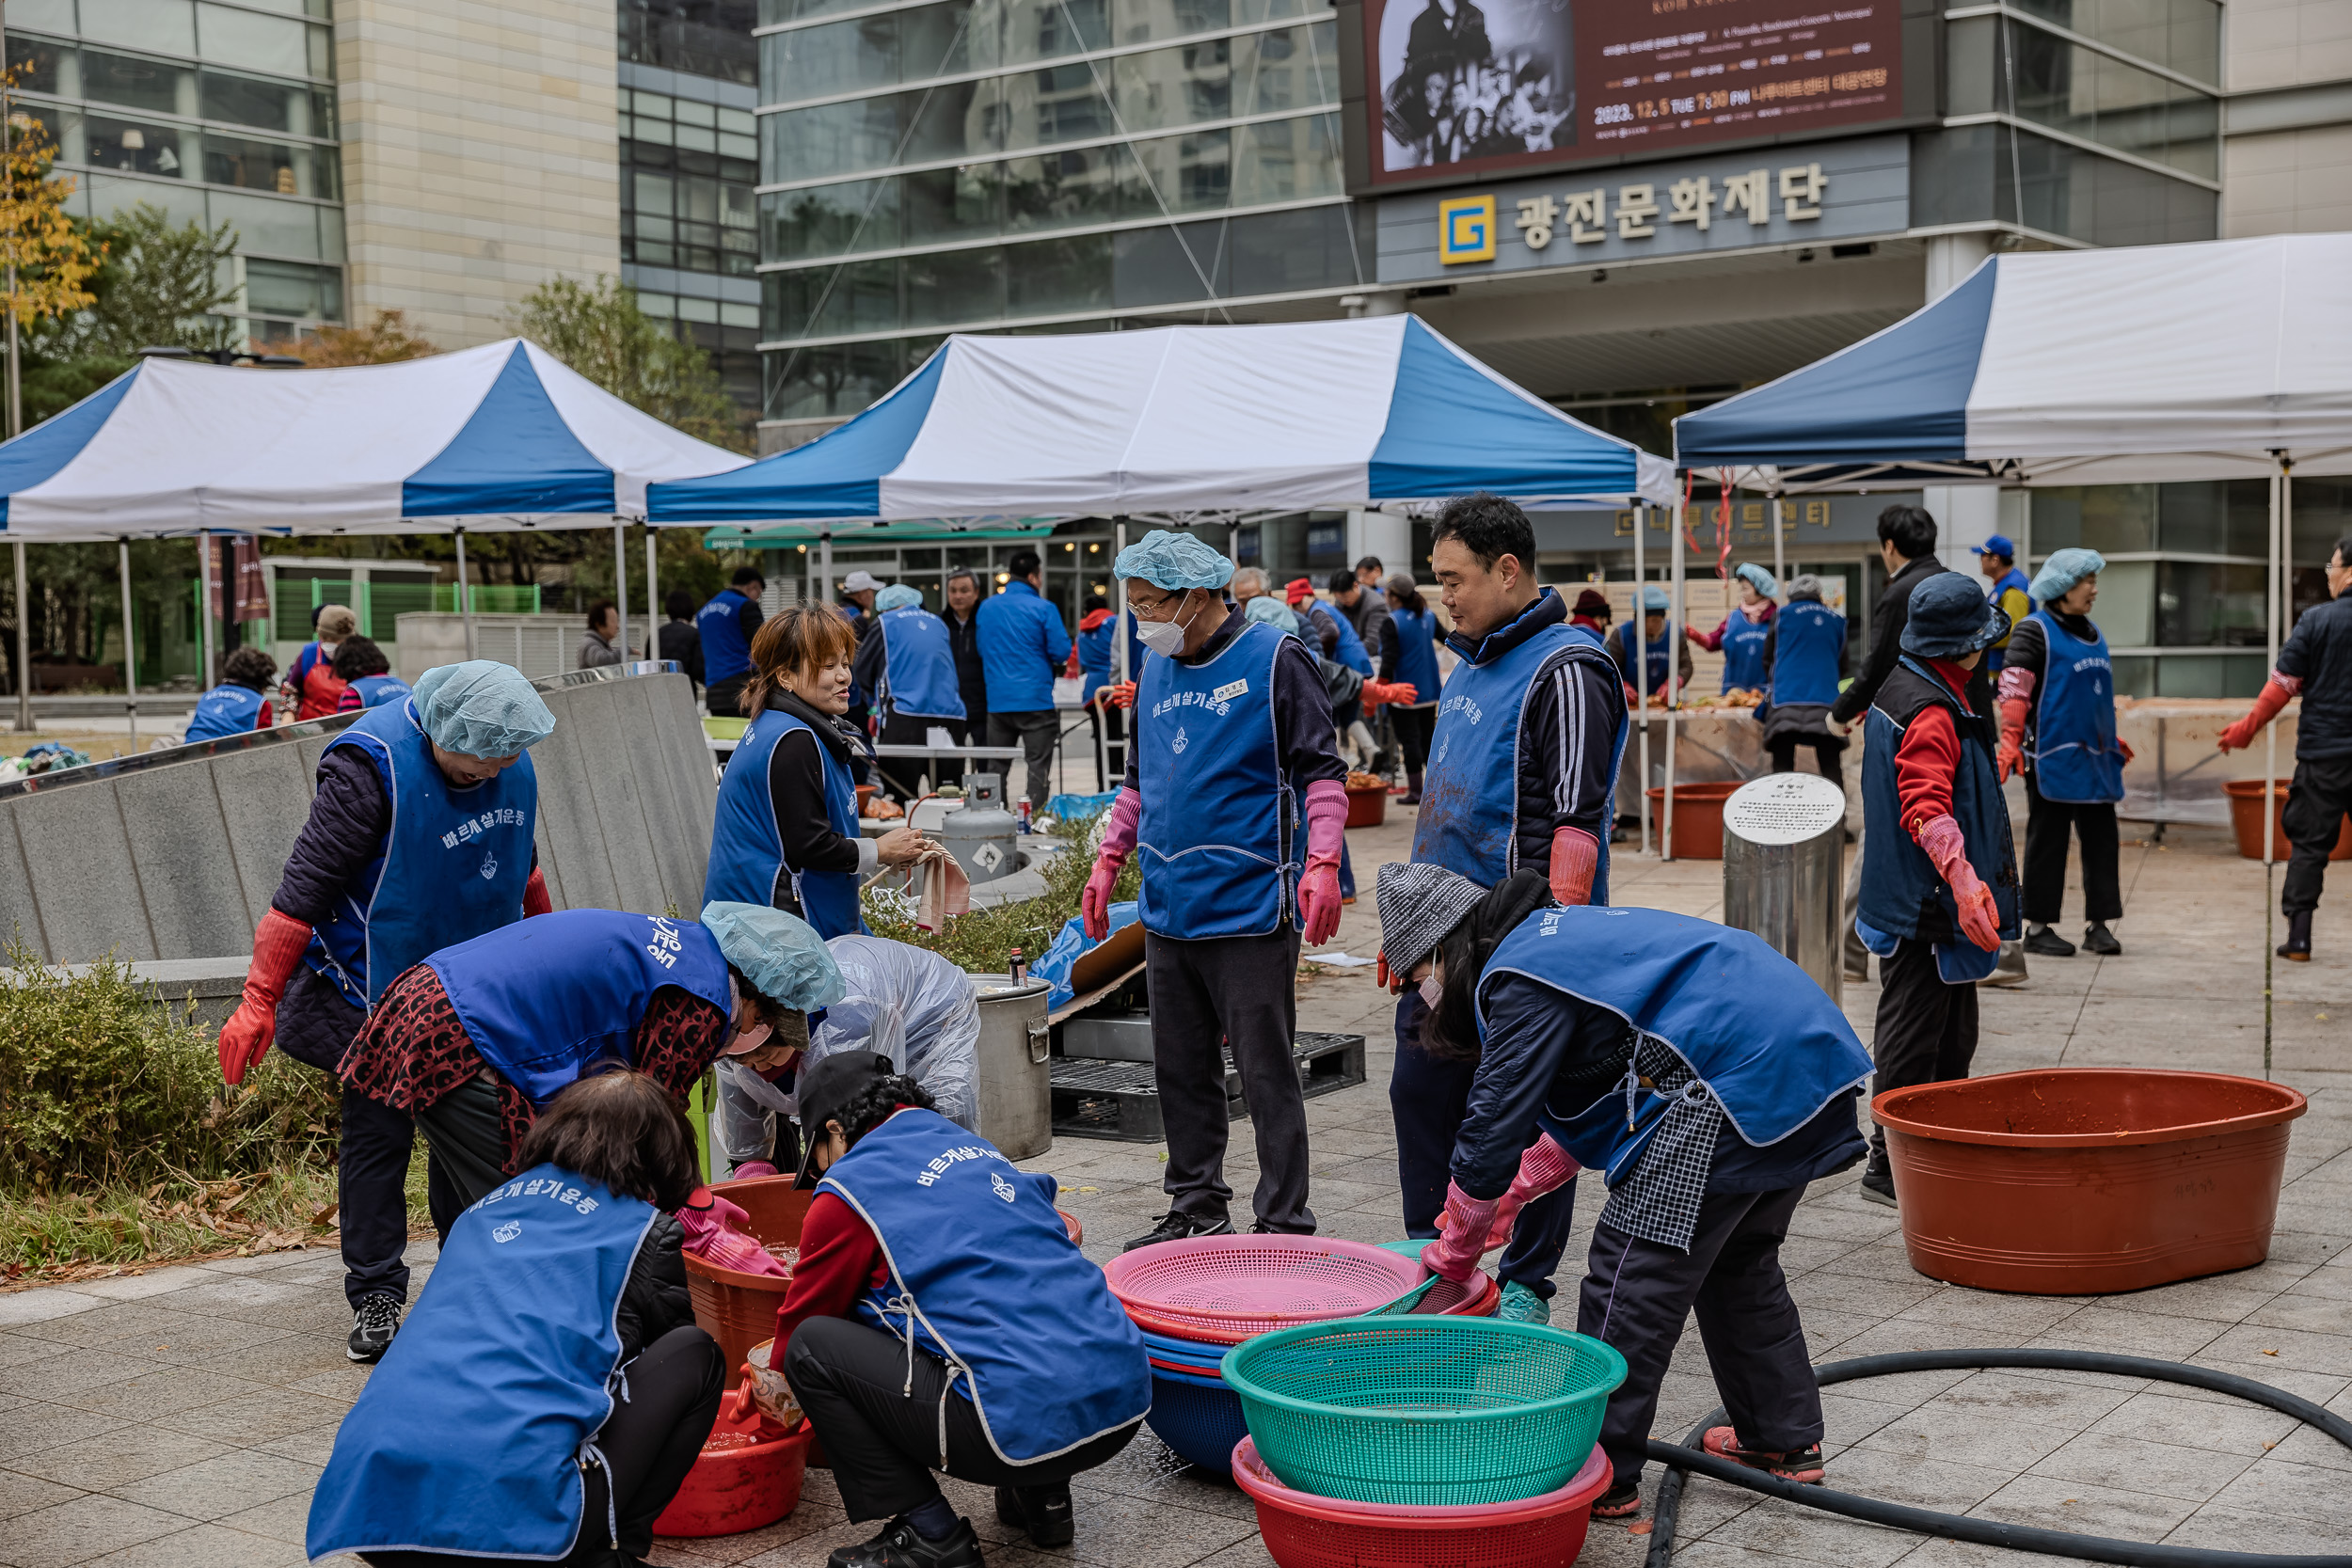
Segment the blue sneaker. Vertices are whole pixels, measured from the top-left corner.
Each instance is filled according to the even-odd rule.
[[[1520,1282],[1512,1281],[1505,1284],[1495,1316],[1499,1321],[1548,1324],[1549,1321],[1549,1301]]]

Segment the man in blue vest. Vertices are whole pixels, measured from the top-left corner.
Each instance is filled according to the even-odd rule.
[[[989,705],[987,744],[993,747],[1021,746],[1026,773],[1026,794],[1035,815],[1041,817],[1053,792],[1053,759],[1060,724],[1054,702],[1054,682],[1072,651],[1072,641],[1059,610],[1042,597],[1042,562],[1036,551],[1023,549],[1008,562],[1009,579],[1002,592],[981,602],[977,612],[978,644],[984,667]]]
[[[1988,681],[1998,681],[2015,628],[2035,611],[2035,602],[2026,575],[2015,565],[2016,546],[2006,535],[1994,534],[1981,545],[1969,546],[1980,559],[1980,572],[1991,582],[1987,597],[2009,617],[2012,632],[1987,648],[1984,668]]]
[[[876,593],[874,625],[881,635],[868,635],[857,645],[851,679],[882,718],[880,742],[889,745],[922,745],[928,741],[930,729],[961,722],[965,720],[949,626],[921,606],[921,592],[907,584],[894,584]],[[904,800],[917,798],[927,768],[922,758],[878,759],[877,769]]]
[[[1882,988],[1872,1045],[1876,1093],[1967,1076],[1979,1039],[1978,982],[1993,972],[2003,940],[2017,940],[2019,881],[2008,811],[1995,767],[1995,723],[1969,703],[1972,677],[1987,646],[2010,629],[2006,616],[1960,573],[1925,576],[1911,594],[1896,667],[1880,687],[1867,717],[1862,779],[1866,827],[1857,927],[1867,946],[1881,957]],[[1897,1197],[1881,1130],[1860,1185],[1864,1198],[1893,1206]]]
[[[340,733],[320,757],[313,805],[258,930],[241,1005],[223,1027],[217,1046],[225,1081],[235,1086],[274,1043],[294,1059],[333,1075],[373,1004],[398,974],[435,951],[552,908],[535,862],[536,784],[527,749],[553,731],[554,718],[527,680],[508,665],[480,659],[426,671],[408,700],[372,709]],[[407,1293],[405,1182],[415,1134],[414,1120],[347,1087],[342,1091],[338,1185],[346,1295],[356,1313],[347,1351],[353,1361],[373,1362],[393,1338]]]
[[[1772,619],[1763,642],[1762,662],[1768,689],[1762,738],[1775,772],[1794,771],[1796,749],[1801,743],[1812,747],[1820,774],[1843,786],[1842,761],[1847,739],[1828,727],[1829,708],[1836,701],[1847,635],[1846,618],[1824,604],[1819,577],[1802,572],[1789,581],[1788,604]]]
[[[701,646],[707,712],[715,717],[738,717],[740,693],[751,670],[750,642],[764,619],[758,604],[766,587],[758,570],[746,566],[734,571],[729,587],[708,600],[693,617]]]
[[[1437,864],[1489,889],[1518,869],[1541,874],[1563,905],[1607,904],[1608,837],[1613,822],[1616,770],[1628,731],[1628,710],[1614,666],[1588,636],[1567,627],[1567,607],[1558,593],[1534,581],[1534,529],[1522,510],[1507,499],[1479,493],[1451,500],[1436,522],[1431,561],[1454,628],[1447,643],[1460,658],[1442,692],[1416,825],[1411,861]],[[1473,1067],[1425,1049],[1425,998],[1394,974],[1397,1052],[1390,1090],[1407,1234],[1432,1237],[1446,1197],[1448,1161],[1470,1098]],[[1517,1321],[1547,1322],[1556,1269],[1571,1223],[1572,1188],[1533,1203],[1499,1268],[1505,1291],[1501,1312]]]

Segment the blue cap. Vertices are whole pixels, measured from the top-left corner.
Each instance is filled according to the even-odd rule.
[[[1995,534],[1987,538],[1982,545],[1970,546],[1972,552],[1981,557],[1988,554],[2000,556],[2014,562],[2018,554],[2014,542],[2005,535]]]
[[[1905,652],[1930,658],[1958,658],[1991,645],[2011,630],[2010,617],[1983,594],[1977,582],[1960,573],[1947,571],[1927,577],[1912,592],[1899,646]]]

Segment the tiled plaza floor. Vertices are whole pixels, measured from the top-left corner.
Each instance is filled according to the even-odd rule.
[[[258,1568],[298,1561],[308,1498],[342,1414],[365,1379],[342,1353],[348,1319],[334,1257],[301,1252],[0,1295],[0,1564]],[[2352,921],[2321,914],[2317,962],[2280,967],[2273,1071],[2312,1097],[2296,1127],[2272,1259],[2259,1269],[2129,1295],[2090,1299],[1994,1295],[1935,1284],[1908,1267],[1893,1212],[1858,1200],[1851,1173],[1818,1185],[1799,1211],[1785,1256],[1817,1361],[1910,1348],[2072,1345],[2182,1359],[2244,1373],[2352,1413]],[[2352,1536],[2352,1454],[2271,1412],[2185,1388],[2089,1375],[1987,1372],[1922,1374],[1842,1386],[1828,1392],[1831,1484],[1893,1500],[2098,1533],[2249,1551],[2342,1551]],[[2124,957],[2036,961],[2026,987],[1985,993],[1979,1072],[2063,1062],[2262,1071],[2263,869],[2229,855],[2217,832],[2174,830],[2165,846],[2125,843]],[[1078,1540],[1069,1550],[991,1549],[992,1564],[1073,1562],[1108,1568],[1258,1568],[1266,1562],[1246,1498],[1189,1473],[1146,1433],[1115,1464],[1079,1479]],[[1316,1210],[1327,1232],[1375,1242],[1401,1235],[1387,1082],[1390,1004],[1363,972],[1333,972],[1301,986],[1301,1027],[1362,1031],[1372,1041],[1371,1082],[1310,1102]],[[1693,1568],[1794,1561],[1867,1568],[2024,1560],[1811,1514],[1699,1481],[1687,1500],[1679,1560]],[[1038,1165],[1057,1175],[1099,1259],[1162,1212],[1158,1148],[1067,1140]],[[832,1548],[870,1533],[846,1520],[828,1474],[816,1471],[793,1516],[742,1538],[662,1544],[659,1561],[816,1567]],[[1711,915],[1721,906],[1718,863],[1662,864],[1618,850],[1615,900]],[[1694,1336],[1686,1338],[1663,1391],[1658,1433],[1677,1438],[1717,1400]],[[1373,953],[1371,867],[1404,854],[1405,826],[1351,835],[1366,891],[1332,947]],[[1583,1561],[1633,1568],[1650,1544],[1620,1525],[1596,1525]],[[1238,1125],[1228,1178],[1245,1196],[1256,1174],[1246,1125]],[[954,1488],[986,1538],[1000,1538],[984,1492]],[[1877,988],[1860,985],[1844,1001],[1867,1040]],[[1584,1250],[1580,1236],[1561,1271],[1571,1291]],[[1588,1176],[1579,1218],[1588,1227],[1600,1196]]]

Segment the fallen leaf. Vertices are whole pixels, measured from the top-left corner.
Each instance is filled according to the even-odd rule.
[[[1629,1533],[1637,1536],[1645,1536],[1650,1534],[1654,1528],[1654,1521],[1644,1520],[1629,1526]]]
[[[2267,1451],[2276,1448],[2280,1440],[2271,1440],[2264,1443],[2264,1449]]]
[[[2262,1349],[2261,1354],[2270,1356],[2276,1356],[2280,1353],[2276,1349]]]
[[[328,1204],[312,1216],[311,1225],[320,1227],[326,1227],[334,1218],[340,1207],[339,1199]]]
[[[2062,1505],[2071,1505],[2076,1503],[2079,1499],[2072,1497],[2062,1499]]]
[[[1099,1193],[1100,1189],[1096,1187],[1089,1186],[1084,1186],[1077,1189],[1080,1194],[1094,1194]]]

